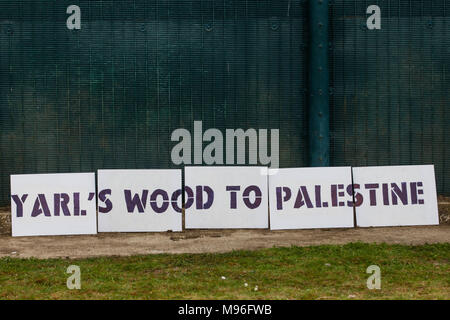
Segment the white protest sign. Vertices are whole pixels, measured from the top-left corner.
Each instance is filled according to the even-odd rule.
[[[262,167],[185,167],[186,214],[185,218],[186,228],[268,228],[267,170]]]
[[[12,236],[62,235],[93,234],[97,233],[95,185],[95,173],[68,173],[66,174],[45,174],[23,175],[11,175],[11,204],[12,226]]]
[[[271,230],[292,229],[335,228],[354,227],[351,171],[351,167],[336,167],[334,168],[302,168],[282,169],[270,170],[269,181],[270,216],[270,226]]]
[[[434,166],[430,165],[422,166],[397,166],[375,167],[363,167],[353,168],[353,176],[355,187],[355,195],[356,217],[357,225],[361,227],[391,226],[434,225],[439,224],[437,199],[435,179]]]
[[[181,187],[182,179],[180,169],[174,170],[98,170],[98,232],[149,232],[182,231],[182,196]]]

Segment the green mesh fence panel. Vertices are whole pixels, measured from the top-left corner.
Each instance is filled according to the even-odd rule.
[[[301,0],[244,1],[240,0],[142,0],[130,1],[0,0],[0,206],[9,204],[9,174],[59,172],[84,172],[104,168],[174,168],[171,159],[171,149],[177,143],[169,141],[172,131],[183,127],[193,132],[193,120],[203,120],[203,129],[219,128],[225,136],[225,128],[255,128],[280,129],[280,165],[286,167],[307,165],[305,101],[306,10]],[[68,30],[66,26],[66,8],[73,3],[81,8],[82,30]]]
[[[331,110],[332,150],[332,165],[352,165],[356,166],[385,165],[435,164],[438,193],[450,195],[450,154],[449,150],[450,122],[450,0],[384,0],[376,1],[354,0],[334,0],[332,4],[330,50],[332,87]],[[368,30],[366,26],[366,10],[369,5],[378,5],[381,9],[381,30]]]
[[[23,173],[68,172],[92,171],[101,168],[174,168],[169,154],[175,143],[170,141],[170,134],[177,128],[185,128],[193,132],[193,120],[203,120],[203,129],[254,128],[280,129],[280,167],[307,166],[307,59],[307,1],[270,0],[250,1],[179,0],[93,1],[0,1],[0,206],[9,204],[9,175]],[[331,165],[364,165],[435,164],[438,193],[450,194],[450,167],[448,161],[450,64],[450,0],[333,0],[330,7],[331,117]],[[370,4],[378,4],[382,11],[382,30],[367,30],[365,10]],[[82,12],[82,30],[66,29],[66,8],[73,3],[79,5]]]

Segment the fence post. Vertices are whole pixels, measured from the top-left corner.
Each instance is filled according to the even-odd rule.
[[[329,90],[329,73],[328,50],[328,34],[329,20],[328,16],[329,8],[329,0],[309,0],[309,9],[310,33],[311,34],[310,47],[309,91],[310,92],[309,103],[309,154],[310,166],[317,167],[330,165],[330,139]]]

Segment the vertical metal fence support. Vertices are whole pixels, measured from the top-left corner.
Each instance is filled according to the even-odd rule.
[[[329,135],[330,131],[329,100],[329,73],[328,50],[328,30],[329,24],[328,20],[329,0],[309,0],[309,13],[311,40],[310,41],[310,59],[309,82],[310,97],[309,98],[309,154],[310,166],[317,167],[330,165],[330,139]]]

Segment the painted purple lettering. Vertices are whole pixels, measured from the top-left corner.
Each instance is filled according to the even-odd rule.
[[[369,190],[370,201],[370,205],[372,206],[376,206],[377,204],[376,193],[376,189],[380,188],[379,187],[379,184],[365,184],[365,188]]]
[[[320,185],[316,185],[315,188],[315,196],[316,208],[320,208],[322,207],[321,196],[321,187]]]
[[[131,198],[131,190],[124,190],[124,194],[128,213],[133,213],[136,207],[137,207],[139,213],[143,213],[146,206],[147,199],[148,195],[148,190],[143,190],[141,199],[138,194],[134,194],[133,198]]]
[[[185,198],[186,200],[185,205],[185,209],[187,209],[191,207],[193,205],[194,201],[194,193],[192,189],[190,187],[186,186],[185,187]]]
[[[214,198],[214,193],[212,189],[208,186],[196,186],[196,208],[200,210],[205,209],[209,209],[212,205]],[[203,192],[206,192],[207,198],[207,200],[204,204],[203,199]]]
[[[108,199],[108,195],[109,197],[112,193],[112,190],[110,189],[105,189],[99,192],[99,200],[105,204],[105,207],[99,205],[99,209],[98,209],[100,213],[108,213],[112,210],[113,206],[112,202]]]
[[[230,209],[237,209],[237,191],[240,191],[240,186],[226,186],[226,191],[230,191]]]
[[[60,193],[62,194],[54,194],[54,216],[60,216],[60,210],[61,212],[61,208],[64,215],[65,216],[70,216],[70,211],[68,207],[68,202],[69,204],[70,199],[69,195],[65,193]]]
[[[11,196],[16,205],[16,217],[23,217],[23,205],[26,200],[28,196],[28,194],[23,194],[19,199],[18,195],[13,195]]]
[[[331,203],[332,207],[337,207],[338,205],[338,200],[337,189],[337,185],[333,184],[332,186],[331,184]]]
[[[423,186],[423,182],[417,182],[418,189],[417,190],[418,195],[423,195],[424,193]],[[421,205],[425,204],[424,203],[424,199],[418,199],[418,203]]]
[[[401,186],[401,190],[399,187],[396,183],[391,183],[391,192],[393,206],[398,204],[398,200],[399,198],[403,205],[407,205],[408,203],[407,183],[402,181]]]
[[[169,205],[169,198],[167,192],[161,189],[157,189],[151,194],[150,199],[150,204],[154,212],[159,213],[164,213],[167,209]],[[161,196],[163,200],[162,203],[161,207],[158,206],[157,201],[157,196]]]
[[[344,197],[345,195],[345,191],[339,191],[338,193],[338,190],[345,190],[344,187],[344,185],[342,184],[337,185],[333,184],[332,186],[331,184],[331,193],[332,207],[336,207],[338,206],[340,207],[345,206],[345,202],[343,201],[338,201],[340,197]]]
[[[278,187],[276,188],[277,206],[277,210],[282,210],[283,208],[283,202],[284,202],[288,201],[291,197],[291,189],[287,187]],[[283,195],[283,191],[284,193],[284,198]]]
[[[412,205],[416,205],[418,202],[417,184],[415,182],[411,182],[410,184],[411,196],[411,203]]]
[[[75,193],[73,194],[74,202],[74,216],[79,216],[80,214],[80,195],[79,193]]]
[[[178,200],[181,195],[182,195],[182,191],[183,190],[179,189],[172,194],[171,199],[172,208],[178,213],[181,213],[183,209],[178,206]]]
[[[358,207],[362,205],[363,201],[363,195],[355,191],[358,189],[360,189],[360,185],[359,184],[355,184],[353,185],[351,184],[347,186],[346,190],[348,195],[352,196],[353,200],[351,201],[347,201],[347,206],[350,207],[354,207],[352,206]]]
[[[294,208],[299,208],[306,204],[307,208],[313,208],[313,206],[306,188],[305,186],[301,186],[299,189],[295,203]]]
[[[262,193],[259,187],[255,185],[251,185],[246,188],[243,193],[243,200],[245,205],[250,209],[255,209],[259,207],[262,201]],[[250,193],[254,191],[255,197],[255,201],[252,203],[250,199]]]
[[[44,194],[39,194],[35,201],[31,216],[34,217],[35,217],[41,214],[42,213],[44,213],[45,216],[51,216],[51,215],[46,199]]]
[[[390,205],[389,204],[389,198],[388,185],[387,183],[383,183],[382,186],[383,203],[386,206]]]

